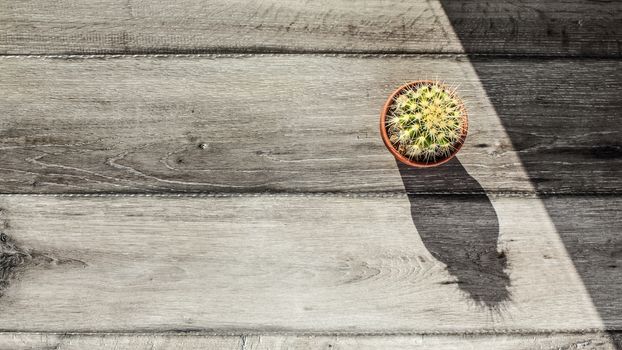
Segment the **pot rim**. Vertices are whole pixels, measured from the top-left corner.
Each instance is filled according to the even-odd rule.
[[[415,80],[402,85],[393,91],[385,103],[381,111],[380,120],[380,131],[383,142],[385,146],[393,155],[399,161],[410,166],[424,168],[434,167],[445,163],[454,158],[465,142],[468,132],[468,115],[463,100],[457,96],[453,95],[461,102],[459,107],[463,113],[464,122],[460,139],[460,141],[454,151],[447,157],[432,163],[419,162],[409,159],[397,151],[390,141],[388,135],[386,128],[386,117],[389,109],[393,103],[394,97],[410,86],[425,84],[436,84],[442,87],[447,91],[449,91],[446,85],[437,81],[429,80]]]

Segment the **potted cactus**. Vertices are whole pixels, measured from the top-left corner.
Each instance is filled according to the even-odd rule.
[[[385,145],[392,154],[400,161],[408,165],[418,167],[430,167],[442,164],[454,157],[461,147],[466,139],[468,127],[467,113],[463,103],[454,90],[437,81],[420,80],[403,85],[394,91],[388,99],[381,113],[380,124],[381,135]]]

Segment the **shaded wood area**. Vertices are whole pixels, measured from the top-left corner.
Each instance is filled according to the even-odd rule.
[[[470,349],[520,350],[531,350],[535,349],[546,350],[573,349],[596,350],[615,350],[607,334],[597,333],[498,335],[421,335],[399,336],[350,336],[260,335],[218,336],[187,334],[65,334],[36,333],[32,334],[17,334],[5,333],[0,335],[0,350],[27,350],[59,349],[70,350],[97,349],[117,350],[121,349],[148,350],[174,349],[181,350],[321,350],[329,349],[354,350],[388,349],[397,350],[450,350],[463,349],[465,344],[469,344]],[[619,337],[619,333],[612,336]]]
[[[461,236],[469,237],[468,226],[453,235],[423,236],[412,222],[409,201],[405,196],[379,197],[310,196],[306,195],[236,196],[109,197],[1,196],[0,201],[7,242],[24,254],[23,261],[6,273],[11,276],[0,300],[3,331],[102,332],[150,331],[273,332],[451,333],[472,332],[568,332],[595,329],[619,329],[622,306],[617,296],[622,294],[619,212],[622,202],[620,198],[578,197],[565,196],[546,199],[548,209],[559,212],[558,220],[572,220],[583,224],[577,229],[567,226],[559,232],[563,240],[545,227],[552,224],[534,214],[539,198],[491,196],[499,223],[499,253],[507,262],[509,297],[492,309],[472,296],[472,290],[487,287],[492,270],[468,268],[470,262],[490,258],[476,254],[481,250],[476,239],[456,245]],[[466,196],[446,196],[443,206],[457,218],[438,222],[438,232],[453,232],[453,222],[472,218],[472,212],[464,210]],[[438,244],[453,246],[455,256],[465,255],[463,275],[456,274],[447,263],[436,258]],[[570,259],[581,261],[578,266],[587,277],[581,280]],[[602,291],[588,295],[585,289]],[[592,305],[599,305],[600,316]]]
[[[620,197],[603,197],[599,200],[605,205],[601,206],[590,198],[580,199],[558,200],[554,198],[548,198],[542,201],[575,267],[582,280],[587,292],[600,315],[604,325],[608,329],[619,330],[622,317],[622,265],[622,225],[608,225],[610,221],[620,222],[622,210],[619,206],[622,200]]]
[[[469,110],[470,124],[467,142],[458,156],[462,164],[443,166],[439,177],[412,176],[411,191],[431,193],[483,192],[478,182],[462,181],[463,165],[489,192],[586,193],[620,193],[622,175],[622,128],[617,120],[622,103],[622,65],[618,60],[528,60],[486,59],[476,60],[478,72],[486,71],[486,81],[481,81],[463,56],[357,56],[212,55],[183,57],[128,57],[104,59],[73,59],[1,58],[0,84],[2,119],[0,123],[0,193],[178,192],[369,192],[404,191],[394,160],[382,144],[377,132],[379,109],[387,95],[404,80],[430,76],[458,85]]]
[[[578,0],[555,0],[549,1],[527,0],[495,1],[467,0],[440,0],[443,11],[464,52],[472,54],[484,53],[493,54],[503,54],[507,53],[519,55],[542,54],[565,56],[573,55],[582,57],[595,56],[621,57],[622,3],[618,1]]]
[[[87,1],[15,0],[0,3],[0,54],[146,53],[247,52],[388,52],[411,53],[462,53],[552,55],[582,55],[620,57],[622,5],[617,1],[556,0],[552,1],[520,0],[497,2],[449,0],[435,1],[329,1],[303,2],[292,0],[247,1],[235,0],[145,2],[130,0]],[[453,22],[447,21],[446,11]]]

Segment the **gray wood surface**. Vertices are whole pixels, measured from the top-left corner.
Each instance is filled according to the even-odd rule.
[[[545,199],[546,207],[555,214],[548,220],[537,215],[538,198],[490,196],[499,223],[498,248],[493,257],[482,253],[483,240],[468,240],[488,219],[481,214],[472,221],[478,206],[460,196],[444,196],[442,204],[447,216],[437,222],[436,235],[430,238],[429,228],[412,218],[409,200],[404,196],[382,197],[263,195],[188,198],[183,196],[68,197],[30,196],[0,196],[5,237],[3,261],[20,255],[23,259],[1,271],[6,278],[0,301],[3,331],[102,332],[150,331],[275,332],[425,333],[430,332],[563,332],[620,329],[622,274],[618,273],[622,264],[619,214],[622,198],[564,196]],[[507,298],[492,307],[474,298],[479,288],[488,291],[502,274],[508,275]],[[453,247],[455,256],[465,255],[463,271],[451,268],[461,260],[444,260],[439,247]],[[495,271],[486,260],[501,258],[508,262],[504,271]],[[548,229],[567,219],[582,223],[578,230],[567,224],[556,231]],[[436,209],[429,199],[417,197],[429,206],[421,215],[431,215]],[[472,220],[471,231],[454,223]],[[480,268],[468,266],[481,259]],[[602,290],[588,295],[587,290]]]
[[[452,0],[378,1],[192,0],[153,2],[126,0],[15,0],[0,3],[0,350],[39,349],[568,349],[622,349],[622,266],[622,128],[619,122],[622,105],[622,1],[553,0],[469,1]],[[422,171],[398,167],[379,139],[376,120],[385,98],[398,84],[421,78],[440,79],[457,86],[469,109],[470,134],[460,155],[442,168]]]
[[[41,350],[54,349],[73,350],[96,349],[117,350],[125,349],[138,350],[161,350],[165,349],[178,350],[323,350],[327,349],[344,350],[365,350],[380,349],[403,350],[456,350],[460,349],[503,350],[531,350],[535,349],[546,350],[572,349],[595,350],[617,350],[609,336],[603,333],[499,335],[465,335],[461,336],[443,335],[381,336],[307,336],[255,335],[227,336],[157,334],[53,334],[46,333],[22,334],[2,333],[0,337],[0,350]]]
[[[394,88],[405,81],[423,78],[437,78],[458,86],[470,112],[469,136],[456,161],[435,171],[412,174],[412,192],[483,192],[514,191],[546,193],[619,193],[622,186],[622,128],[619,123],[622,89],[622,63],[618,60],[549,60],[467,59],[461,56],[373,56],[210,55],[188,56],[55,59],[0,57],[0,113],[0,193],[177,192],[356,192],[403,191],[404,187],[392,155],[384,148],[378,133],[379,109]]]
[[[622,6],[619,1],[556,0],[543,2],[538,0],[489,1],[431,0],[401,1],[364,1],[328,0],[302,3],[295,0],[244,1],[240,0],[192,0],[157,2],[122,0],[95,1],[87,0],[18,0],[0,2],[0,54],[207,52],[254,52],[277,51],[302,52],[364,52],[457,53],[461,52],[495,54],[593,55],[620,57]]]

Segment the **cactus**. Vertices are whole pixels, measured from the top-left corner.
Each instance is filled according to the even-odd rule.
[[[433,163],[449,157],[463,141],[463,128],[466,121],[466,116],[462,101],[449,89],[439,82],[427,82],[408,86],[396,95],[387,114],[386,126],[389,139],[398,152],[411,160],[426,163]]]

